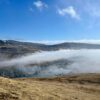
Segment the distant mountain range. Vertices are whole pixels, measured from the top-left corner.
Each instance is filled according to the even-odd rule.
[[[33,53],[37,51],[42,51],[40,50],[45,51],[53,51],[63,49],[77,49],[75,50],[80,49],[100,49],[100,44],[95,44],[85,43],[67,42],[61,43],[59,44],[49,45],[37,43],[25,42],[21,42],[13,40],[0,40],[0,55],[6,55],[4,56],[14,57],[20,55],[26,54],[29,53]]]

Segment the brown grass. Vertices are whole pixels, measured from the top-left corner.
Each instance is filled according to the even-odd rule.
[[[87,74],[85,75],[76,75],[68,76],[60,78],[56,78],[40,79],[33,78],[15,79],[11,79],[0,77],[0,100],[100,100],[100,74]]]

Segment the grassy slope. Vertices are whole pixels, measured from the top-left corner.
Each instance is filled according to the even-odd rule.
[[[88,74],[84,75],[74,76],[69,76],[60,78],[42,79],[29,78],[23,79],[9,79],[0,77],[0,100],[100,100],[100,74]]]

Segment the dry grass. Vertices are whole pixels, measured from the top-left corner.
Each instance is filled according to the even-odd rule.
[[[100,74],[87,74],[89,75],[70,76],[59,78],[40,79],[31,78],[21,79],[14,79],[0,78],[0,100],[100,100]]]

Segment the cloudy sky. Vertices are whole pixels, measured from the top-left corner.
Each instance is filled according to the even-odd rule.
[[[92,40],[98,39],[99,41],[100,37],[100,0],[0,0],[0,39],[12,39],[40,41],[45,40],[49,41],[58,40],[85,40],[83,39],[89,40],[94,39]]]

